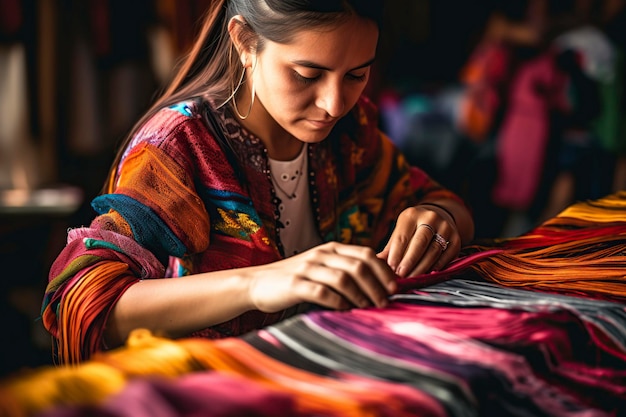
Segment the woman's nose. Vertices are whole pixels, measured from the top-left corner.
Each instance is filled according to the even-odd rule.
[[[325,110],[328,115],[332,117],[340,117],[344,111],[345,105],[344,97],[341,85],[337,85],[336,83],[329,83],[322,88],[320,90],[317,101],[317,106]]]

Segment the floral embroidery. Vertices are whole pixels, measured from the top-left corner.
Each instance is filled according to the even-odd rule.
[[[217,207],[217,211],[222,221],[214,225],[214,229],[218,230],[227,235],[240,238],[247,240],[250,240],[250,236],[259,230],[260,226],[252,220],[248,214],[231,210],[225,210]]]

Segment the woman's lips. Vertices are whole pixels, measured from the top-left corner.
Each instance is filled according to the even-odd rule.
[[[307,119],[308,122],[314,127],[318,129],[325,129],[331,127],[335,124],[336,120],[315,120]]]

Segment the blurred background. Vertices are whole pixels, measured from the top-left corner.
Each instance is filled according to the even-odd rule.
[[[386,0],[385,25],[368,92],[380,109],[381,126],[412,162],[461,195],[474,210],[478,239],[518,236],[577,200],[597,198],[626,187],[626,129],[624,68],[625,0]],[[0,257],[2,264],[0,315],[4,332],[1,374],[51,363],[51,342],[38,317],[49,268],[65,242],[66,228],[87,225],[95,214],[88,203],[99,193],[119,142],[153,98],[191,42],[208,0],[0,0]]]

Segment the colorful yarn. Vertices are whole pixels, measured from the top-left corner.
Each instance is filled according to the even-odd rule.
[[[581,202],[573,205],[555,217],[520,237],[505,239],[495,242],[495,247],[503,250],[499,253],[468,266],[483,279],[507,286],[522,287],[535,290],[622,301],[626,300],[626,192],[620,192],[592,202]],[[468,253],[479,252],[494,249],[494,244],[487,245],[478,244],[464,248]]]
[[[116,394],[101,405],[87,405],[71,407],[59,407],[40,414],[38,417],[191,417],[203,416],[212,417],[238,416],[261,417],[289,417],[297,414],[293,400],[288,394],[265,388],[240,377],[221,373],[212,372],[184,375],[177,379],[151,378],[132,380],[123,391]]]
[[[240,336],[217,340],[200,338],[166,339],[138,328],[122,348],[93,355],[88,361],[77,363],[86,352],[68,346],[86,346],[90,349],[103,343],[98,337],[107,309],[116,295],[139,276],[160,267],[146,257],[142,264],[125,262],[127,254],[142,250],[122,238],[99,239],[83,230],[71,245],[89,245],[91,257],[70,249],[51,283],[53,295],[46,302],[44,320],[54,307],[60,326],[53,327],[61,342],[58,353],[76,365],[27,370],[0,381],[0,415],[10,417],[108,417],[241,416],[464,416],[519,416],[616,417],[624,415],[626,403],[626,193],[617,193],[602,200],[579,203],[522,236],[477,243],[463,249],[462,255],[442,271],[399,280],[400,292],[390,297],[389,307],[342,311],[314,310]]]

